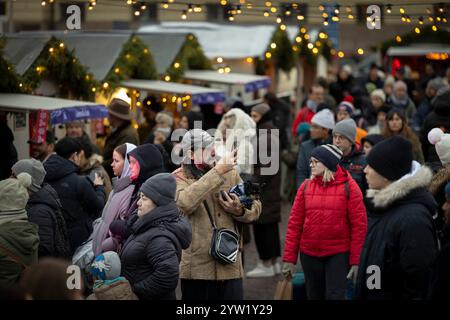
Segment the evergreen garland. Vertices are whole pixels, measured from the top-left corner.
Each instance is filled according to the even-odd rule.
[[[446,30],[442,29],[437,29],[434,31],[432,26],[427,26],[420,30],[422,31],[418,35],[415,31],[402,35],[401,36],[401,42],[397,42],[395,38],[389,41],[387,41],[381,44],[381,49],[383,56],[390,47],[401,46],[405,46],[409,45],[413,43],[422,43],[420,42],[429,43],[433,43],[448,44],[450,37],[450,32]]]
[[[157,79],[157,72],[154,60],[148,48],[138,36],[133,36],[123,45],[123,49],[115,63],[103,81],[102,89],[103,93],[107,93],[116,88],[121,86],[120,83],[125,80],[132,78],[137,79],[145,79],[152,80]]]
[[[196,70],[208,70],[213,68],[210,61],[205,55],[202,48],[199,43],[197,39],[194,35],[190,34],[186,36],[186,40],[183,45],[176,57],[175,56],[174,63],[166,70],[166,75],[170,76],[171,81],[177,81],[181,79],[184,73],[187,69]]]
[[[96,84],[91,75],[87,73],[87,68],[84,67],[75,56],[73,49],[69,51],[62,41],[58,40],[53,36],[45,46],[43,50],[24,75],[24,85],[27,91],[29,89],[33,90],[37,88],[43,79],[51,79],[58,83],[62,96],[66,98],[70,97],[71,92],[76,98],[91,101],[94,99],[94,93],[91,88],[95,88]]]
[[[315,65],[317,62],[318,54],[314,54],[310,48],[309,49],[308,44],[312,43],[310,37],[311,36],[307,33],[307,29],[304,27],[300,27],[299,32],[296,37],[295,40],[294,50],[299,58],[305,58],[306,62],[310,65]]]
[[[3,49],[5,44],[5,39],[0,37],[0,92],[5,93],[27,93],[26,89],[23,85],[21,78],[15,71],[14,66],[7,61],[4,57]]]
[[[267,49],[266,60],[271,59],[274,63],[276,69],[280,69],[288,73],[295,65],[295,57],[293,48],[290,40],[286,31],[281,29],[281,26],[275,30],[272,36],[271,41]],[[276,47],[272,49],[271,45],[274,43]],[[270,58],[267,56],[270,52]]]

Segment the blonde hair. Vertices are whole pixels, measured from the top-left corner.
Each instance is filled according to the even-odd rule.
[[[325,167],[325,169],[322,178],[323,185],[325,185],[327,183],[335,180],[335,172],[334,172],[329,169]],[[313,175],[312,174],[310,179],[312,179],[316,176]]]

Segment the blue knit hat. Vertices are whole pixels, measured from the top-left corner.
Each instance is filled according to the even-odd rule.
[[[334,172],[337,170],[337,167],[342,158],[343,154],[341,150],[336,146],[331,144],[322,145],[317,147],[312,150],[311,156],[318,160],[326,167],[330,170]]]

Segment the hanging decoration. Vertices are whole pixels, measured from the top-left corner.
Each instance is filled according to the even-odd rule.
[[[299,28],[299,32],[295,39],[295,44],[293,45],[293,49],[297,57],[305,59],[306,63],[310,65],[314,65],[317,61],[319,50],[314,45],[311,41],[310,35],[307,32],[307,28],[303,26]],[[313,51],[314,47],[316,50]]]

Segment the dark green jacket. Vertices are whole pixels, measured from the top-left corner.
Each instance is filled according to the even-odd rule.
[[[24,268],[23,264],[29,266],[33,263],[37,262],[38,258],[38,249],[39,243],[38,226],[26,220],[19,220],[3,223],[2,224],[0,219],[0,286],[4,285],[8,286],[13,285],[18,281]],[[5,254],[4,249],[6,249],[17,257],[21,261],[20,264],[10,257]]]

